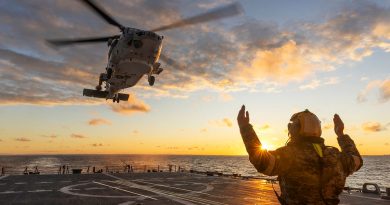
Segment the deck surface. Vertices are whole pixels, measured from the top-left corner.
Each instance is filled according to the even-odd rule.
[[[84,204],[158,205],[164,204],[175,205],[193,205],[208,204],[213,205],[236,204],[259,204],[263,205],[272,204],[278,204],[277,200],[273,192],[271,185],[265,181],[261,180],[235,178],[231,177],[208,176],[204,175],[187,173],[134,173],[130,174],[93,174],[71,175],[33,175],[0,177],[0,204],[69,204],[73,205]],[[390,204],[390,201],[379,199],[379,196],[375,196],[354,193],[341,195],[342,204]]]

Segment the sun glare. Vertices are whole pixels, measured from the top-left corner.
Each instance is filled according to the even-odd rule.
[[[273,147],[274,146],[264,143],[262,143],[261,149],[264,150],[271,150]]]

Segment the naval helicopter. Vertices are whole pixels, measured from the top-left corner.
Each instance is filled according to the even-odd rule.
[[[162,54],[162,44],[164,36],[155,33],[167,30],[181,27],[225,18],[240,14],[242,10],[240,3],[232,3],[212,10],[195,16],[180,20],[171,24],[158,27],[150,30],[146,30],[124,26],[107,13],[102,7],[92,0],[79,0],[109,24],[116,27],[120,30],[120,34],[108,36],[72,39],[55,39],[46,41],[53,46],[64,46],[76,44],[97,43],[102,43],[106,42],[109,48],[108,55],[108,62],[104,72],[100,74],[98,84],[95,89],[83,89],[83,96],[110,99],[114,102],[128,101],[130,95],[123,93],[118,93],[122,90],[136,85],[144,75],[148,75],[148,82],[151,87],[155,82],[155,76],[159,75],[164,70],[159,61],[161,59],[166,63],[176,64],[174,60]]]

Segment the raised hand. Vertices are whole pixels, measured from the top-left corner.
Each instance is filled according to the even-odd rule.
[[[240,128],[244,127],[248,125],[249,125],[249,112],[247,111],[245,111],[245,105],[242,105],[242,106],[238,114],[237,119],[238,124]]]
[[[340,137],[344,135],[344,124],[339,115],[337,114],[335,114],[333,119],[334,123],[334,130],[336,134],[336,135]]]

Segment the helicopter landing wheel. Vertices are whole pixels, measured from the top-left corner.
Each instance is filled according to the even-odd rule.
[[[118,95],[114,95],[113,99],[112,97],[113,103],[117,102],[118,104],[120,101],[119,96]]]
[[[152,86],[153,86],[155,81],[155,77],[153,76],[149,76],[148,79],[149,85]]]

